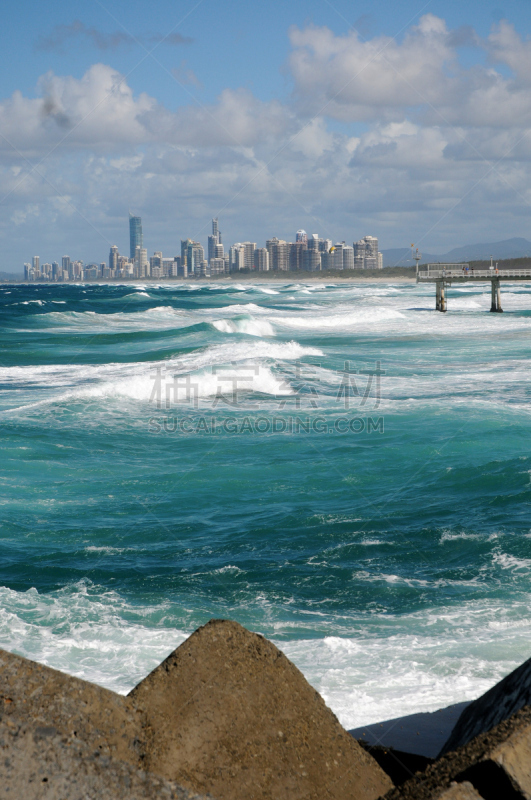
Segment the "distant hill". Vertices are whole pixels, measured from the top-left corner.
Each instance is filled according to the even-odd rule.
[[[0,271],[0,281],[19,281],[23,280],[23,273],[15,274],[16,273],[11,273]]]
[[[491,254],[494,259],[510,259],[531,256],[531,241],[518,237],[497,242],[473,244],[455,248],[445,254],[433,254],[422,251],[422,263],[433,262],[444,262],[453,263],[490,259]],[[407,266],[414,265],[410,248],[395,248],[382,251],[384,260],[384,266]]]

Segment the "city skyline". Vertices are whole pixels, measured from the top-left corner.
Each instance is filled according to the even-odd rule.
[[[328,238],[321,238],[318,233],[308,234],[303,228],[296,231],[294,242],[272,237],[266,240],[265,247],[259,247],[256,242],[234,242],[225,253],[218,217],[211,219],[212,231],[208,238],[207,249],[199,242],[189,238],[180,240],[180,256],[164,256],[162,251],[156,251],[150,258],[143,244],[142,218],[129,212],[130,257],[121,254],[117,245],[111,245],[107,261],[87,263],[64,254],[61,261],[42,262],[39,255],[32,256],[32,262],[24,262],[24,280],[61,282],[83,280],[141,279],[148,278],[206,278],[243,272],[305,272],[383,269],[383,259],[376,237],[368,235],[350,245],[343,241],[334,243]]]

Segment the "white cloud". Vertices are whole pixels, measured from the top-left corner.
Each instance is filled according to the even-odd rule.
[[[405,108],[447,102],[459,88],[458,67],[455,47],[443,20],[429,14],[421,18],[420,22],[407,33],[402,44],[389,37],[377,37],[369,41],[362,41],[356,31],[337,37],[326,27],[293,28],[290,33],[293,52],[288,60],[295,84],[295,95],[300,112],[330,116],[346,121],[365,120],[383,117],[401,118]]]
[[[28,98],[16,91],[10,99],[0,103],[0,126],[2,149],[15,155],[17,151],[32,154],[44,153],[60,144],[66,148],[77,147],[111,147],[118,145],[142,143],[154,138],[147,124],[149,117],[156,109],[156,101],[144,94],[134,99],[133,92],[121,75],[110,67],[102,64],[95,64],[79,80],[71,76],[61,77],[50,72],[40,78],[38,86],[40,97]]]
[[[48,260],[70,250],[86,260],[101,260],[114,241],[127,252],[127,211],[130,206],[143,215],[147,247],[175,254],[181,235],[205,239],[209,218],[219,213],[226,240],[263,240],[271,234],[289,238],[300,227],[350,241],[369,232],[379,235],[385,247],[418,240],[431,230],[423,246],[435,251],[474,239],[526,235],[531,179],[531,47],[508,23],[500,23],[483,42],[470,30],[449,30],[444,20],[427,14],[398,41],[380,36],[364,43],[355,32],[337,36],[326,28],[291,29],[292,51],[289,63],[295,89],[290,102],[262,101],[247,89],[226,89],[209,105],[188,104],[170,112],[153,96],[135,93],[127,80],[109,65],[94,64],[81,79],[48,73],[38,82],[39,97],[29,98],[18,92],[0,104],[0,194],[6,212],[0,221],[4,253],[17,252],[17,262],[3,266],[15,270],[27,257],[28,242],[48,242],[52,252],[40,254]],[[465,68],[458,57],[463,42],[477,47],[476,64]],[[42,164],[33,171],[27,161]]]

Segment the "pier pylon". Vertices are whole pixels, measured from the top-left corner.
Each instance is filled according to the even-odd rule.
[[[445,281],[436,281],[436,310],[441,312],[445,312],[447,311],[445,291]]]
[[[498,312],[502,313],[501,301],[500,280],[498,279],[492,279],[491,284],[491,312]]]

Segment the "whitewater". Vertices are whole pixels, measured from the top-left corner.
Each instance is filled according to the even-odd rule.
[[[489,296],[476,285],[450,288],[447,315],[434,312],[433,288],[409,283],[235,283],[1,285],[0,413],[2,424],[0,515],[0,646],[125,694],[193,631],[213,617],[233,619],[273,640],[298,666],[347,728],[474,698],[531,655],[530,583],[531,571],[531,458],[527,449],[531,425],[531,284],[503,285],[503,314],[489,314]]]

